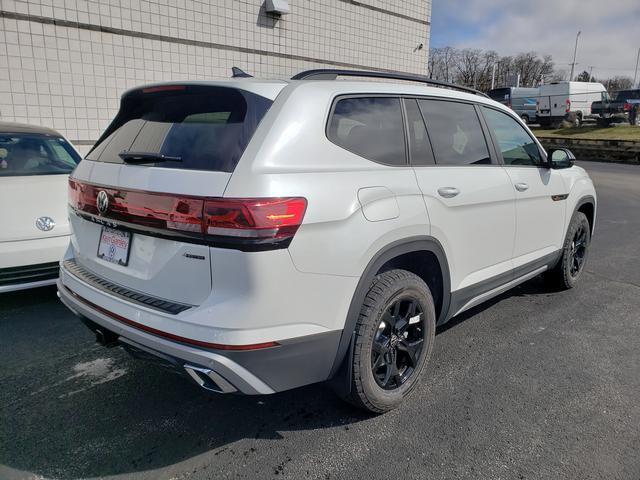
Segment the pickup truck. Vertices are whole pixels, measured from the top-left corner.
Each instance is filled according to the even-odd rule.
[[[616,121],[626,121],[631,118],[630,112],[640,107],[640,89],[624,90],[618,92],[613,100],[604,91],[602,101],[597,101],[592,103],[592,114],[597,116],[597,121],[599,125],[607,126]]]

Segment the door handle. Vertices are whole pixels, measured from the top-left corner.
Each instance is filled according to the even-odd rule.
[[[518,192],[522,192],[526,191],[529,187],[529,185],[525,183],[517,183],[513,186],[515,186],[516,190],[520,191]]]
[[[458,195],[460,192],[457,188],[453,187],[442,187],[438,189],[438,193],[441,197],[446,198],[452,198]]]

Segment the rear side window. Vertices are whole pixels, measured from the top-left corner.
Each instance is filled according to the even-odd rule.
[[[480,121],[473,105],[469,104],[448,101],[432,100],[419,100],[418,102],[427,126],[432,145],[436,163],[446,165],[481,165],[492,164],[491,159]]]
[[[482,107],[483,112],[487,122],[496,137],[505,165],[543,166],[544,162],[539,149],[535,141],[517,121],[510,116],[506,114],[490,108]]]
[[[272,104],[271,100],[252,93],[232,88],[199,86],[169,86],[139,90],[124,96],[119,113],[98,143],[86,158],[90,160],[114,163],[123,163],[122,152],[130,152],[146,154],[150,160],[136,163],[151,166],[212,171],[232,172],[237,164],[259,123]],[[162,161],[158,160],[159,155],[166,158]]]
[[[406,155],[402,113],[399,98],[379,97],[369,98],[349,98],[338,100],[329,123],[327,135],[330,140],[337,145],[356,154],[373,161],[390,165],[406,165]]]
[[[0,133],[0,177],[7,176],[26,176],[60,174],[70,174],[80,160],[80,156],[64,138],[40,134],[24,134]]]

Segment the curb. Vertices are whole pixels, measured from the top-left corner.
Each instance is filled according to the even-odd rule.
[[[566,137],[537,137],[546,150],[551,147],[565,147],[571,149],[578,160],[611,162],[633,164],[640,164],[640,141],[616,140],[592,140],[578,139]]]

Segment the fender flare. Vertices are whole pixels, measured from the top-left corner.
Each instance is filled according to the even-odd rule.
[[[595,223],[597,211],[596,210],[597,204],[595,199],[591,194],[583,196],[577,201],[568,223],[571,221],[571,219],[580,208],[581,207],[586,204],[591,204],[594,210],[593,221],[592,229],[591,234],[593,237],[593,231],[595,228]],[[568,230],[568,224],[567,225]]]
[[[329,378],[334,377],[339,371],[350,349],[361,307],[370,286],[376,274],[383,265],[394,258],[411,252],[426,251],[435,255],[440,265],[443,279],[443,294],[441,311],[436,323],[441,324],[447,317],[451,298],[450,275],[447,259],[443,247],[437,239],[429,236],[414,236],[394,242],[384,247],[373,256],[362,274],[355,290],[351,301],[334,361]]]

